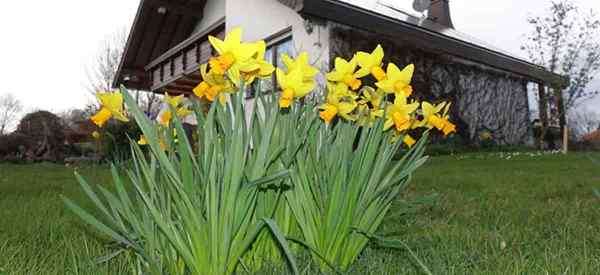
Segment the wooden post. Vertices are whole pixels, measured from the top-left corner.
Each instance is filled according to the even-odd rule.
[[[559,88],[555,88],[554,90],[554,94],[556,99],[556,105],[558,110],[558,114],[559,124],[561,131],[561,133],[564,137],[564,133],[566,128],[566,113],[564,105],[563,90]]]
[[[545,135],[548,128],[548,118],[547,105],[546,88],[542,82],[538,82],[538,95],[539,99],[538,104],[539,117],[541,124],[540,134],[538,143],[540,147],[537,149],[543,150],[543,144]]]
[[[558,114],[559,125],[563,142],[562,150],[564,154],[566,154],[568,149],[567,150],[568,144],[568,132],[566,120],[566,113],[564,105],[563,90],[560,88],[554,88],[554,95],[555,97]]]
[[[567,154],[568,152],[568,130],[567,126],[564,126],[563,131],[563,141],[562,152],[563,154]]]

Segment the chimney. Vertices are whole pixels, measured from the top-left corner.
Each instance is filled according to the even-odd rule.
[[[449,4],[449,0],[433,0],[428,13],[428,19],[450,28],[454,28],[451,20]]]

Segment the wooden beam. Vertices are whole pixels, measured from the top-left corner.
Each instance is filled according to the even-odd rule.
[[[192,95],[193,93],[192,91],[182,90],[175,88],[164,87],[164,88],[157,90],[154,91],[157,92],[161,94],[164,94],[164,91],[168,92],[169,95],[181,95],[179,94],[188,95]]]
[[[173,82],[165,86],[166,89],[173,89],[187,91],[192,92],[192,91],[195,87],[195,85],[188,85],[182,84],[176,81],[177,82]]]
[[[203,1],[198,3],[186,4],[182,4],[174,3],[163,0],[156,0],[155,2],[157,6],[157,13],[159,8],[165,8],[167,13],[171,13],[181,15],[192,17],[200,19],[203,15],[204,6],[207,1]]]
[[[215,34],[225,27],[225,17],[223,17],[209,27],[204,31],[196,33],[161,55],[155,59],[151,61],[145,66],[145,70],[149,70],[153,67],[163,62],[186,49],[191,46],[199,48],[202,43],[196,43],[207,40],[207,36],[211,34]]]
[[[546,88],[543,83],[539,82],[538,85],[538,109],[541,128],[540,131],[540,135],[538,138],[538,149],[542,150],[545,138],[548,128],[548,111],[547,101]]]
[[[554,94],[556,101],[556,105],[558,110],[558,114],[559,126],[561,130],[561,136],[564,136],[566,131],[566,113],[564,103],[563,90],[559,88],[555,88],[554,90]]]

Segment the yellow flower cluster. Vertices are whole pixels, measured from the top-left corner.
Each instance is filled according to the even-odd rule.
[[[124,112],[123,105],[123,95],[117,91],[113,92],[98,93],[96,96],[101,106],[100,110],[93,116],[92,115],[91,119],[98,127],[102,128],[108,120],[114,117],[116,119],[125,122],[129,121]]]
[[[455,125],[449,121],[448,113],[450,104],[445,102],[435,105],[428,102],[420,103],[409,98],[413,93],[411,82],[415,66],[411,64],[401,70],[393,63],[389,63],[386,71],[383,67],[384,50],[379,44],[371,53],[359,52],[354,55],[352,59],[348,61],[342,58],[336,58],[333,71],[327,74],[328,92],[325,103],[320,106],[320,116],[328,125],[337,116],[349,121],[355,121],[359,126],[371,127],[378,118],[385,118],[384,131],[393,127],[397,137],[403,136],[403,142],[410,146],[416,142],[408,133],[410,130],[423,127],[428,129],[435,128],[447,135],[455,131]],[[372,75],[376,87],[363,85],[362,79]]]
[[[219,55],[210,59],[208,63],[201,66],[200,71],[203,81],[193,89],[193,93],[200,98],[204,98],[211,102],[218,98],[221,104],[225,104],[228,94],[238,91],[241,84],[249,85],[257,78],[271,77],[275,67],[264,59],[264,55],[266,51],[266,44],[263,40],[252,43],[246,43],[242,42],[242,30],[239,28],[235,28],[222,40],[209,35],[209,42]]]
[[[410,146],[416,142],[407,132],[417,128],[437,129],[447,135],[455,131],[455,125],[449,121],[449,103],[444,102],[437,104],[416,101],[410,98],[413,93],[411,82],[415,66],[411,64],[401,69],[393,63],[388,63],[385,71],[383,67],[384,49],[379,45],[371,53],[358,52],[349,61],[339,57],[335,59],[333,70],[327,74],[327,93],[324,103],[319,106],[319,114],[326,124],[330,124],[336,117],[353,122],[362,127],[370,127],[379,119],[384,119],[384,130],[394,129],[396,137],[403,137],[403,142]],[[257,78],[271,77],[274,71],[281,92],[279,108],[289,108],[295,100],[302,98],[315,89],[316,84],[315,77],[319,71],[309,63],[308,53],[303,52],[294,59],[284,53],[281,57],[285,68],[276,68],[264,59],[266,45],[264,41],[249,43],[242,42],[242,30],[237,28],[226,35],[224,41],[209,35],[209,41],[219,55],[199,67],[203,81],[193,89],[193,94],[211,102],[217,99],[224,105],[229,95],[240,90],[240,85],[249,85]],[[100,127],[111,117],[127,122],[122,107],[123,98],[119,92],[97,95],[103,109],[91,119]],[[183,118],[192,112],[182,106],[183,95],[172,97],[165,93],[165,101],[176,110],[176,115]],[[158,119],[162,126],[168,127],[173,115],[170,111],[164,111]],[[370,77],[375,87],[363,85],[364,79]],[[141,139],[140,144],[146,143]]]

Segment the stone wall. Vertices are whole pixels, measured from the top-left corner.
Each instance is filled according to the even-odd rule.
[[[333,25],[331,29],[330,54],[332,58],[336,56],[350,58],[353,53],[360,50],[370,52],[379,42],[384,49],[386,56],[384,62],[393,62],[401,68],[406,65],[413,63],[416,67],[413,79],[414,96],[420,100],[439,101],[452,101],[451,118],[457,125],[457,133],[466,144],[478,144],[480,140],[480,134],[488,131],[497,144],[506,145],[524,144],[530,139],[529,122],[529,113],[526,80],[510,73],[448,55],[426,51],[402,41],[400,37],[396,39],[366,32],[340,25]]]

